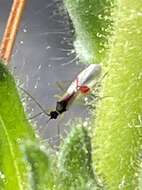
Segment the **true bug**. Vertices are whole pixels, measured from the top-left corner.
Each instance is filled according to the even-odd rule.
[[[101,70],[101,66],[98,64],[90,64],[89,66],[79,73],[75,79],[68,88],[66,92],[63,96],[59,101],[57,101],[56,105],[56,109],[55,110],[50,112],[51,113],[47,113],[47,111],[43,109],[43,108],[36,100],[36,99],[31,96],[26,90],[22,88],[23,91],[35,101],[42,111],[33,117],[32,118],[32,119],[37,116],[43,113],[44,113],[50,117],[49,120],[53,119],[57,119],[59,115],[60,115],[66,111],[67,111],[72,102],[73,102],[80,93],[83,94],[88,94],[93,86],[96,84],[96,79],[100,76]]]

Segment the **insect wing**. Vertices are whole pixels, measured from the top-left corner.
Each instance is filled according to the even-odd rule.
[[[90,82],[99,76],[100,76],[101,70],[101,66],[98,64],[90,64],[88,67],[78,74],[77,78],[73,81],[67,90],[68,95],[69,94],[73,94],[71,93],[77,92],[79,86],[80,88],[81,86],[89,84]]]
[[[90,65],[79,74],[77,78],[78,80],[78,85],[80,86],[89,84],[89,83],[100,75],[101,71],[101,66],[98,64],[92,64]]]
[[[67,90],[67,94],[71,95],[72,94],[77,91],[77,89],[76,80],[74,80],[71,84]]]

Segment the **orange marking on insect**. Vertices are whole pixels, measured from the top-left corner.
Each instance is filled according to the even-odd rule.
[[[76,85],[78,89],[81,93],[85,95],[89,93],[90,92],[90,88],[86,85],[79,85],[79,81],[77,76],[76,81]]]
[[[90,88],[86,85],[82,85],[82,87],[81,85],[79,89],[81,93],[85,95],[89,93],[90,92]]]

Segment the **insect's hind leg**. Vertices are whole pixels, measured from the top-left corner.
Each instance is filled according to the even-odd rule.
[[[63,120],[64,114],[62,114],[59,119],[59,122],[57,124],[57,134],[58,142],[58,146],[60,146],[61,142],[61,136],[62,138],[61,129],[62,123],[64,123]]]

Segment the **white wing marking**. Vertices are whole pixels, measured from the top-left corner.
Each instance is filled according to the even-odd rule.
[[[101,66],[98,64],[92,64],[90,65],[85,69],[81,72],[80,72],[76,78],[71,84],[67,90],[67,94],[69,94],[69,95],[73,93],[78,91],[79,90],[78,86],[87,85],[89,86],[89,83],[96,78],[99,77],[99,76],[101,72]]]

